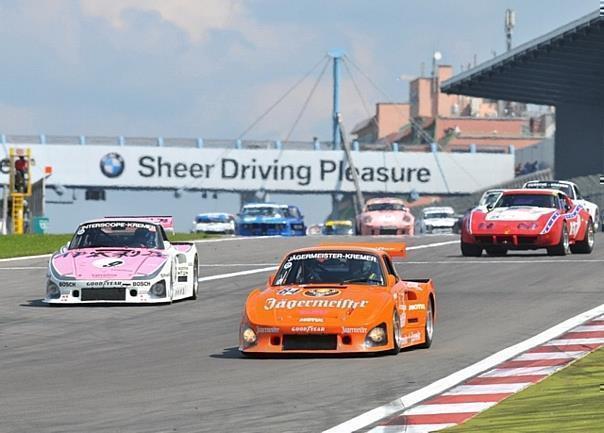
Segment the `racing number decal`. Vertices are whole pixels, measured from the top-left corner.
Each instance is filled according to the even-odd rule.
[[[570,236],[575,237],[578,233],[580,227],[580,223],[579,218],[574,218],[576,219],[571,220],[569,226]]]

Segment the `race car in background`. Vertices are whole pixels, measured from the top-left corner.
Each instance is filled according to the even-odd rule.
[[[235,234],[235,216],[227,213],[202,213],[204,214],[199,214],[195,217],[191,231],[193,233],[210,233]]]
[[[48,268],[45,303],[52,304],[111,303],[169,303],[174,300],[197,297],[198,285],[198,255],[194,242],[170,242],[158,217],[111,217],[84,222],[79,225],[71,241],[50,257]]]
[[[546,248],[549,255],[566,255],[570,253],[591,253],[594,243],[594,224],[588,212],[561,191],[548,189],[516,189],[504,191],[499,199],[491,209],[476,208],[465,217],[462,225],[461,244],[461,251],[464,256],[481,256],[483,249],[491,256],[505,255],[508,250],[532,250]]]
[[[322,235],[354,235],[354,226],[351,220],[327,220],[322,227]]]
[[[489,189],[484,192],[481,197],[477,205],[478,208],[487,209],[493,206],[501,196],[505,190],[501,189]]]
[[[534,189],[553,189],[562,191],[576,204],[581,206],[588,211],[594,224],[595,231],[600,231],[602,224],[598,205],[585,199],[580,192],[577,185],[573,182],[561,180],[548,180],[546,181],[530,181],[524,184],[523,188]]]
[[[296,206],[269,203],[245,204],[237,216],[235,226],[236,234],[242,236],[269,236],[273,235],[290,236],[302,236],[306,234],[306,228],[304,222],[303,216],[300,211]]]
[[[363,212],[356,217],[356,230],[359,235],[414,235],[415,218],[406,206],[403,200],[396,198],[375,198],[367,201],[363,209]]]
[[[463,222],[470,212],[477,208],[486,211],[493,207],[496,202],[501,196],[504,190],[502,189],[489,189],[484,192],[479,200],[476,206],[471,208],[467,209],[463,215],[456,215],[457,220],[452,229],[453,233],[460,234]]]
[[[434,233],[451,233],[458,219],[453,208],[451,207],[427,207],[423,209],[421,218],[418,225],[420,233],[425,233],[429,234]]]
[[[435,312],[435,292],[431,279],[406,280],[399,278],[391,259],[405,254],[405,244],[339,243],[295,250],[285,256],[275,275],[270,276],[264,290],[256,289],[251,292],[244,306],[239,336],[241,352],[246,355],[269,353],[312,353],[399,352],[401,348],[412,346],[430,347],[433,339]]]

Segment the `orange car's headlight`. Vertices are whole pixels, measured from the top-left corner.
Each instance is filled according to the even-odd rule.
[[[386,325],[383,323],[371,329],[368,333],[366,337],[366,344],[370,346],[379,346],[383,345],[387,343],[387,338]]]
[[[257,341],[257,337],[256,333],[251,327],[247,326],[242,329],[241,333],[242,341],[243,341],[245,345],[249,346],[254,345]]]

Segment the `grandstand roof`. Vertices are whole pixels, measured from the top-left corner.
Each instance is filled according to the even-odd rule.
[[[604,18],[596,11],[544,35],[519,46],[514,49],[455,76],[443,83],[442,91],[446,93],[547,105],[556,105],[560,103],[573,103],[604,106],[604,80],[601,75],[604,68]]]

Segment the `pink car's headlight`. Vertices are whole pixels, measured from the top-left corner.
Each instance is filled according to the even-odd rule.
[[[372,220],[371,216],[364,216],[363,219],[363,223],[370,223]]]
[[[408,215],[407,215],[403,218],[404,222],[408,222],[407,223],[411,221],[411,217]]]

